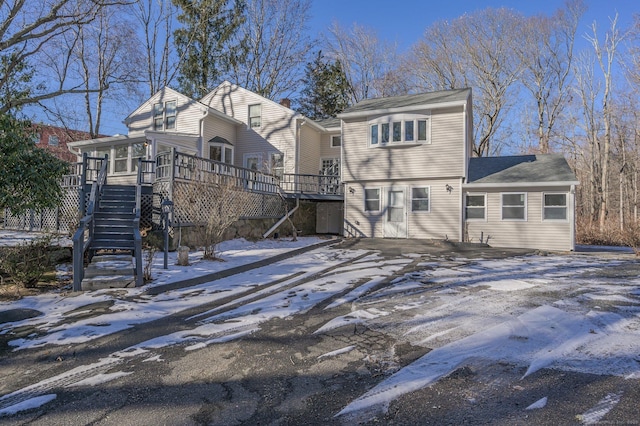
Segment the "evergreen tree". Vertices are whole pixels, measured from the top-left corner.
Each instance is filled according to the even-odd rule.
[[[43,149],[38,148],[33,141],[33,129],[30,122],[18,119],[8,114],[0,113],[0,160],[3,170],[0,174],[0,209],[9,208],[15,214],[21,214],[27,209],[33,209],[38,210],[57,207],[62,196],[61,181],[62,176],[68,172],[68,165],[64,162]]]
[[[235,50],[230,44],[235,33],[244,20],[245,1],[241,0],[173,0],[173,3],[182,10],[177,19],[183,26],[174,32],[175,46],[180,59],[180,74],[178,78],[179,90],[184,94],[195,99],[201,98],[215,86],[226,68]]]
[[[332,63],[325,61],[321,51],[319,51],[314,61],[307,64],[305,70],[305,78],[302,80],[304,87],[298,100],[299,108],[299,112],[312,119],[324,119],[334,117],[339,113],[349,106],[349,85],[341,63],[337,60]]]

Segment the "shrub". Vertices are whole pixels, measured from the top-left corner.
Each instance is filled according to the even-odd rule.
[[[51,269],[53,265],[50,256],[49,249],[52,237],[49,236],[33,240],[14,247],[6,247],[2,249],[2,256],[0,256],[0,270],[9,275],[10,279],[17,284],[29,288],[35,287],[41,277],[45,273]]]

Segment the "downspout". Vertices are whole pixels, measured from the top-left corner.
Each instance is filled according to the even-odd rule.
[[[575,223],[575,185],[571,185],[570,192],[570,198],[569,196],[570,204],[570,233],[570,251],[575,251],[575,240],[576,236]]]
[[[467,102],[463,106],[463,133],[464,137],[463,150],[463,164],[462,177],[459,188],[460,188],[459,207],[459,241],[464,243],[464,230],[465,226],[464,213],[464,203],[465,195],[463,189],[463,185],[465,182],[468,172],[469,162],[469,157],[468,146],[469,140],[467,132]]]
[[[199,119],[200,139],[200,145],[199,149],[200,157],[204,158],[204,120],[209,114],[209,109],[207,108],[204,113],[202,117]]]

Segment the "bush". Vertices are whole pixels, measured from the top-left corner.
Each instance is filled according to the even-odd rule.
[[[625,224],[624,230],[621,230],[618,222],[612,221],[607,222],[604,229],[600,230],[598,223],[582,219],[577,222],[576,231],[576,242],[580,244],[611,246],[628,246],[633,248],[635,253],[639,255],[640,243],[640,223],[629,222]]]
[[[6,247],[2,249],[2,256],[0,256],[0,270],[7,274],[13,282],[26,288],[31,288],[35,287],[42,276],[53,267],[49,250],[52,237],[47,236],[13,247]]]

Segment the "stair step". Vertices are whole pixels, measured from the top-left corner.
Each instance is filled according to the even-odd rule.
[[[134,275],[117,275],[111,276],[107,275],[105,276],[97,276],[84,278],[81,285],[82,290],[92,290],[114,288],[131,288],[135,287],[135,279]]]
[[[134,242],[125,240],[108,240],[94,239],[91,244],[90,248],[94,250],[118,249],[127,250],[134,250]]]
[[[131,221],[135,218],[135,214],[132,212],[111,212],[99,211],[94,214],[94,220],[127,220]]]
[[[133,241],[133,233],[127,233],[119,232],[116,230],[112,232],[107,231],[103,230],[98,231],[94,230],[94,236],[93,234],[94,241]]]

